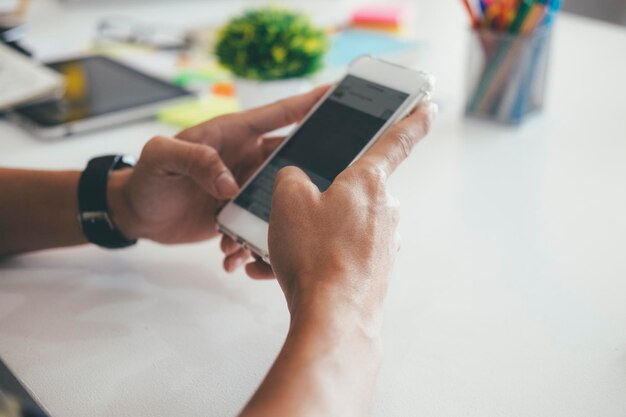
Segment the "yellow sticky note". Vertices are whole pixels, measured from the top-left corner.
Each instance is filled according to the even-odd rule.
[[[239,107],[237,100],[233,97],[229,97],[216,95],[212,95],[208,97],[184,103],[177,104],[164,108],[157,113],[158,120],[164,123],[171,124],[184,128],[196,125],[214,117],[221,115],[238,111]]]

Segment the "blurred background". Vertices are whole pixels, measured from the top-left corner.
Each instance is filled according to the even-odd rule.
[[[566,11],[584,16],[619,24],[626,25],[626,0],[565,0],[563,8]],[[70,3],[105,2],[109,3],[117,1],[124,2],[121,0],[61,0]],[[177,1],[175,0],[142,0],[145,1]],[[357,2],[360,0],[351,0]]]
[[[626,25],[626,0],[565,0],[563,8],[566,11],[584,16],[619,24]],[[126,1],[120,0],[61,0],[70,3],[105,2],[109,3],[117,1],[127,3]],[[177,1],[175,0],[142,0],[145,1]],[[360,0],[350,0],[357,3]],[[418,0],[415,2],[421,2]],[[297,2],[296,0],[292,2]],[[341,0],[336,1],[340,2]]]
[[[402,65],[419,68],[436,75],[439,81],[435,97],[444,115],[464,112],[507,124],[520,124],[529,113],[539,113],[551,88],[550,80],[551,32],[559,7],[572,18],[592,24],[606,23],[626,25],[626,0],[552,0],[537,28],[548,28],[542,32],[516,27],[510,19],[525,2],[514,0],[471,0],[465,4],[483,19],[480,28],[495,35],[517,31],[528,40],[522,51],[508,53],[507,62],[489,62],[492,57],[484,39],[470,36],[471,17],[464,10],[462,1],[435,2],[422,0],[385,2],[365,0],[132,0],[0,0],[0,27],[8,28],[3,33],[3,41],[40,62],[56,61],[77,55],[98,54],[113,58],[145,73],[192,92],[198,100],[184,107],[159,106],[156,113],[159,122],[178,128],[186,127],[219,114],[256,106],[339,78],[354,58],[363,54],[371,54]],[[266,7],[277,7],[289,10],[307,20],[306,34],[288,30],[287,38],[304,37],[315,48],[303,54],[287,45],[272,45],[271,38],[260,42],[272,46],[272,68],[263,68],[249,59],[259,44],[238,45],[236,30],[220,44],[220,36],[232,21],[250,11]],[[65,89],[83,105],[90,89],[82,72],[75,70],[65,76]],[[21,94],[34,102],[64,87]],[[265,94],[274,80],[295,80],[272,93]],[[571,35],[569,41],[590,48],[591,38],[584,36],[576,40]],[[305,70],[290,74],[285,65],[296,65]],[[5,68],[3,85],[15,85]],[[496,21],[484,14],[485,3],[494,14]],[[532,2],[537,9],[546,8],[545,2]],[[253,19],[249,24],[260,27],[266,24]],[[500,71],[494,83],[490,69]],[[299,63],[292,60],[297,54],[306,58]],[[236,62],[241,55],[247,56],[242,62]],[[474,93],[473,100],[463,97]]]
[[[564,4],[564,10],[577,14],[606,21],[623,25],[626,25],[626,0],[597,0],[593,1],[585,0],[566,0]]]

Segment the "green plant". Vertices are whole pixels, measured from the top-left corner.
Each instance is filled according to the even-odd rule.
[[[327,37],[323,30],[314,26],[305,16],[285,10],[265,8],[246,12],[241,16],[233,19],[222,28],[218,36],[215,52],[221,64],[241,78],[260,80],[273,80],[307,76],[321,68],[323,56],[328,47]]]

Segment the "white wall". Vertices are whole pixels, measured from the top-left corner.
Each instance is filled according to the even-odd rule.
[[[568,11],[590,17],[609,21],[615,23],[626,25],[626,0],[564,0],[564,9]]]

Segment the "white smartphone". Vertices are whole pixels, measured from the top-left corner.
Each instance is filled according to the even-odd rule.
[[[239,194],[222,208],[217,217],[220,230],[261,257],[269,264],[268,230],[274,181],[278,171],[285,166],[296,166],[303,170],[323,192],[328,188],[336,176],[362,155],[393,123],[403,118],[420,102],[430,97],[434,82],[427,74],[402,67],[368,56],[363,56],[353,62],[344,78],[335,85],[317,104],[293,132],[244,185]]]

